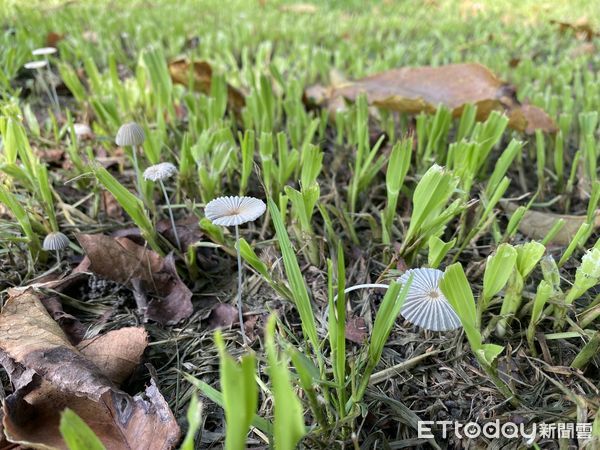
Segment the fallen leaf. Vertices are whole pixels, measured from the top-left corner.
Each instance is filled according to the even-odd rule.
[[[179,58],[169,62],[168,67],[172,82],[188,86],[191,79],[194,90],[205,94],[209,94],[212,80],[212,67],[208,62],[199,60],[195,61],[191,61],[186,58]],[[245,97],[240,91],[228,84],[228,106],[234,113],[239,114],[245,105]]]
[[[595,37],[600,35],[600,34],[593,29],[590,24],[586,18],[582,18],[573,23],[551,20],[550,23],[558,25],[560,33],[564,33],[568,31],[572,31],[578,38],[583,40],[590,41]]]
[[[417,114],[421,112],[434,113],[440,104],[449,108],[455,117],[461,116],[465,104],[473,104],[477,106],[477,120],[485,120],[493,110],[505,111],[510,115],[513,110],[517,111],[511,125],[522,131],[540,128],[548,132],[556,132],[556,126],[550,117],[538,108],[521,105],[516,98],[514,87],[502,81],[484,65],[473,63],[453,64],[437,67],[408,67],[391,70],[339,85],[334,85],[324,89],[320,86],[309,87],[305,92],[305,98],[310,102],[327,107],[333,115],[341,106],[340,100],[355,101],[359,95],[365,94],[369,104],[378,108],[412,114]]]
[[[230,304],[226,303],[221,303],[214,306],[208,318],[208,328],[212,330],[218,328],[228,328],[239,322],[239,314],[238,309],[234,306]]]
[[[558,130],[554,121],[541,109],[532,105],[524,104],[516,107],[509,111],[509,126],[514,129],[529,134],[534,134],[537,129],[550,133],[554,133]]]
[[[147,334],[143,328],[133,327],[112,331],[93,339],[84,341],[77,347],[71,346],[52,319],[45,311],[36,295],[29,291],[10,297],[0,315],[0,361],[9,374],[15,390],[3,403],[3,424],[8,441],[28,447],[50,449],[67,449],[58,429],[61,410],[68,407],[76,412],[97,434],[107,449],[171,449],[178,440],[180,432],[172,413],[153,381],[145,390],[145,399],[138,395],[133,397],[118,389],[118,385],[127,378],[138,364],[147,345]]]
[[[56,47],[57,43],[64,39],[65,38],[65,34],[54,32],[49,32],[46,36],[46,46],[49,47]]]
[[[154,297],[149,301],[145,317],[163,324],[171,324],[176,323],[190,316],[193,311],[191,300],[192,293],[177,275],[173,254],[163,258],[155,252],[124,237],[114,238],[100,234],[89,235],[81,234],[76,237],[87,255],[82,264],[85,268],[89,263],[89,270],[105,278],[125,285],[132,289],[132,280],[138,279],[142,290]]]
[[[9,297],[0,314],[0,349],[16,362],[44,377],[48,381],[65,392],[78,393],[96,401],[112,386],[110,380],[100,373],[94,365],[73,347],[59,326],[50,316],[37,296],[30,291],[26,291]],[[82,377],[83,372],[86,376]]]
[[[359,344],[363,344],[367,337],[367,328],[366,323],[364,318],[359,316],[351,316],[346,320],[345,335],[346,339],[352,342]]]
[[[313,14],[317,12],[319,8],[315,5],[310,3],[296,3],[294,4],[289,4],[280,6],[280,11],[293,13],[300,14]]]
[[[109,191],[103,190],[101,200],[102,208],[108,217],[118,220],[123,220],[123,210],[121,206],[115,198]]]
[[[187,249],[189,246],[201,241],[204,236],[204,234],[200,228],[198,219],[195,215],[191,215],[175,222],[175,225],[179,239],[183,249]],[[171,223],[169,219],[162,219],[156,225],[156,230],[174,245],[176,242]]]
[[[564,215],[547,212],[530,210],[526,211],[519,225],[519,231],[529,238],[539,240],[544,238],[558,220],[563,219],[565,223],[562,228],[550,242],[550,243],[563,246],[570,244],[575,234],[582,224],[587,221],[587,216],[583,215]],[[500,204],[510,217],[519,206],[509,201],[501,201]],[[600,211],[598,211],[594,223],[594,228],[600,227]]]

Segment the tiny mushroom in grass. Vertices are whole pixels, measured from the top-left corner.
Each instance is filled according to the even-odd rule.
[[[398,280],[404,284],[413,274],[413,280],[403,305],[400,312],[403,317],[410,322],[425,329],[435,331],[447,331],[457,329],[461,327],[461,321],[444,295],[439,288],[439,284],[444,272],[437,269],[427,268],[419,268],[409,270],[402,275]]]
[[[238,309],[241,332],[245,343],[247,342],[243,321],[242,296],[242,272],[241,257],[239,247],[239,225],[255,220],[266,212],[266,205],[262,200],[251,197],[246,197],[230,196],[228,197],[221,197],[213,200],[208,203],[205,208],[205,215],[213,224],[224,226],[235,226],[235,231],[238,271]]]
[[[168,194],[164,185],[163,180],[170,178],[177,173],[177,169],[172,163],[164,162],[166,163],[161,163],[148,167],[143,174],[145,180],[149,180],[154,182],[158,181],[163,192],[169,213],[171,223],[174,236],[175,236],[177,246],[181,251],[181,246],[176,227]]]
[[[448,331],[457,329],[462,326],[460,319],[438,286],[444,272],[430,268],[409,269],[397,280],[404,285],[413,275],[413,279],[400,312],[403,317],[410,322],[427,330],[434,331]],[[346,288],[343,293],[347,293],[357,290],[370,288],[389,289],[387,284],[361,284]]]
[[[24,68],[35,71],[35,77],[36,81],[42,88],[44,90],[55,110],[58,114],[59,109],[58,98],[55,93],[52,92],[49,86],[49,80],[47,81],[45,75],[41,71],[44,67],[48,67],[48,61],[44,60],[36,60],[24,64]],[[53,90],[54,88],[53,84],[52,86]]]
[[[61,232],[58,231],[49,233],[44,239],[42,246],[44,251],[55,251],[56,253],[57,262],[60,263],[60,251],[68,247],[70,243],[70,241],[66,235]]]
[[[144,129],[138,124],[134,122],[126,123],[121,126],[118,131],[114,142],[119,146],[124,147],[131,147],[137,186],[138,192],[141,197],[142,191],[139,176],[139,168],[137,158],[137,147],[141,146],[145,140],[145,136]]]
[[[54,47],[43,47],[41,48],[35,49],[32,51],[32,55],[37,56],[42,56],[46,57],[45,61],[47,65],[45,65],[47,72],[47,83],[51,89],[52,98],[51,99],[58,112],[60,109],[60,105],[59,100],[54,82],[52,81],[53,75],[50,68],[50,64],[47,58],[48,56],[57,53],[57,49]]]
[[[74,132],[77,139],[80,140],[92,139],[94,135],[94,134],[91,128],[87,124],[81,123],[74,123],[73,126]]]

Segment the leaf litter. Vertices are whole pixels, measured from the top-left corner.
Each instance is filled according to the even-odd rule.
[[[163,324],[174,324],[190,316],[193,312],[192,293],[178,275],[173,253],[163,259],[159,254],[124,237],[115,238],[99,234],[90,235],[80,234],[77,238],[87,256],[75,271],[91,271],[105,278],[127,286],[135,290],[139,293],[151,297],[144,312],[145,318]]]
[[[58,428],[61,409],[69,408],[76,412],[96,433],[108,449],[136,448],[169,449],[179,440],[180,431],[173,415],[153,380],[142,395],[131,395],[118,388],[140,363],[148,342],[147,332],[141,327],[121,328],[82,342],[74,347],[58,325],[47,312],[38,296],[31,291],[11,293],[0,315],[0,359],[16,390],[3,403],[3,425],[7,439],[11,442],[34,448],[66,449]]]

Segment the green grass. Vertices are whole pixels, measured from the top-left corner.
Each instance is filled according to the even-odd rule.
[[[600,192],[598,165],[600,90],[600,37],[589,42],[551,21],[574,22],[586,15],[593,29],[600,30],[599,2],[476,1],[318,1],[308,13],[296,10],[293,1],[169,1],[5,2],[0,7],[0,196],[0,290],[22,285],[47,271],[69,272],[72,259],[60,265],[40,244],[47,233],[59,230],[67,234],[108,232],[136,227],[149,247],[163,256],[174,251],[179,275],[194,293],[195,315],[171,328],[146,324],[152,343],[146,358],[156,367],[158,385],[187,434],[183,448],[203,447],[252,448],[270,443],[276,449],[293,449],[300,440],[307,448],[401,448],[418,445],[414,419],[441,420],[449,415],[465,422],[490,410],[501,420],[574,422],[600,417],[597,402],[600,299],[600,240],[595,225]],[[554,135],[520,133],[509,128],[509,118],[497,111],[478,123],[476,108],[468,104],[457,118],[446,108],[413,116],[372,109],[363,95],[335,115],[307,105],[303,94],[309,86],[343,82],[398,67],[460,63],[479,62],[516,87],[518,100],[545,109],[561,130]],[[259,197],[269,204],[265,217],[244,227],[238,247],[246,265],[246,319],[256,319],[251,348],[241,347],[236,325],[214,337],[207,320],[214,303],[234,302],[233,234],[204,218],[203,206],[214,197],[237,194]],[[465,332],[432,333],[417,329],[398,316],[408,287],[392,283],[407,268],[428,266],[446,271],[441,288],[461,319]],[[177,165],[178,177],[166,186],[175,218],[197,222],[196,243],[178,252],[157,229],[168,216],[157,188],[143,181],[138,189],[130,153],[119,154],[113,139],[122,122],[138,121],[147,136],[137,160],[140,169],[166,161]],[[112,293],[94,296],[89,289],[60,297],[93,333],[140,322],[131,293],[122,287],[118,303]],[[63,35],[50,59],[60,98],[60,115],[23,65],[51,32]],[[171,80],[168,62],[181,56],[211,64],[211,82],[191,68],[183,84]],[[71,412],[65,412],[60,430],[74,442],[93,437]],[[389,283],[387,294],[342,295],[347,285]],[[541,233],[542,224],[528,223],[530,210],[566,215]],[[576,214],[581,221],[566,243],[556,244],[555,238]],[[77,140],[74,123],[88,122],[96,135],[90,140]],[[367,328],[361,345],[344,338],[357,332],[357,316]],[[112,217],[105,208],[113,196],[122,213]],[[136,375],[130,386],[144,385],[148,375]],[[47,160],[55,149],[62,152],[58,163]],[[506,445],[499,439],[481,445]],[[415,357],[421,362],[404,368]],[[80,256],[74,246],[68,256]]]

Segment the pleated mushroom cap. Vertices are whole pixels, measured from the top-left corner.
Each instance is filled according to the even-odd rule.
[[[149,167],[144,171],[143,175],[144,179],[154,181],[164,180],[172,176],[177,173],[177,168],[171,163],[166,162],[164,163],[160,163]]]
[[[136,146],[140,145],[144,142],[145,138],[145,134],[143,128],[135,122],[131,122],[125,124],[120,127],[118,131],[116,136],[115,141],[118,146]]]
[[[410,322],[425,329],[433,331],[447,331],[456,329],[460,327],[461,323],[459,318],[442,292],[439,287],[439,282],[444,273],[440,270],[428,268],[419,268],[409,270],[402,275],[398,281],[402,283],[406,283],[411,275],[413,275],[413,280],[401,310],[401,315]]]
[[[48,251],[54,251],[61,250],[69,246],[70,242],[67,236],[61,232],[51,232],[44,238],[43,245],[43,250]]]
[[[206,217],[212,222],[217,225],[226,226],[233,226],[256,220],[259,217],[266,211],[266,205],[262,200],[252,197],[245,197],[229,196],[227,197],[220,197],[211,201],[206,205],[205,212]]]

